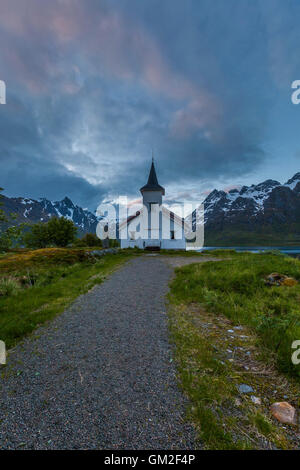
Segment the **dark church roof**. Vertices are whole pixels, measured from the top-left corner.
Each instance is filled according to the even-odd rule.
[[[158,181],[154,164],[153,160],[151,166],[147,184],[143,186],[140,190],[141,192],[146,191],[162,191],[163,196],[165,193],[165,189],[161,186],[158,183]]]

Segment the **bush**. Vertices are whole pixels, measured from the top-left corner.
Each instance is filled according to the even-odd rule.
[[[45,248],[50,246],[65,247],[74,241],[77,229],[73,222],[63,217],[61,218],[51,218],[49,222],[45,223],[40,223],[32,225],[29,232],[24,236],[24,242],[28,248]]]
[[[74,243],[75,246],[82,247],[102,247],[102,241],[93,233],[86,233],[81,239],[77,239]]]
[[[109,247],[112,248],[116,248],[120,246],[120,244],[118,240],[116,239],[109,239]]]
[[[57,269],[59,265],[67,265],[84,262],[87,263],[92,263],[96,262],[95,256],[91,255],[88,250],[84,250],[65,248],[44,248],[46,249],[29,250],[12,254],[7,257],[0,258],[0,277],[2,273],[18,272],[23,274],[27,274],[27,269],[39,267],[46,267],[55,266]]]
[[[77,231],[76,227],[72,221],[63,217],[61,218],[51,218],[47,225],[49,237],[49,241],[55,245],[59,247],[65,247],[74,241]]]
[[[12,223],[18,218],[17,214],[12,214],[6,215],[4,211],[0,208],[0,252],[5,252],[13,247],[17,247],[23,240],[24,229],[27,225],[26,223],[16,224],[16,225]],[[1,199],[2,195],[0,193],[0,206],[3,206]],[[3,190],[0,188],[0,192]]]
[[[1,208],[0,211],[0,222],[2,222],[6,221],[6,217],[4,212]],[[0,205],[1,207],[3,204],[1,201],[0,199]],[[3,188],[0,188],[0,192],[3,191]],[[2,195],[0,193],[0,198],[1,200]]]
[[[50,243],[48,228],[48,224],[46,223],[38,223],[36,224],[31,226],[30,231],[26,233],[24,237],[24,241],[25,245],[29,248],[46,248]]]
[[[11,278],[6,278],[0,279],[0,296],[8,296],[15,295],[20,288],[20,286],[16,279],[9,277]]]

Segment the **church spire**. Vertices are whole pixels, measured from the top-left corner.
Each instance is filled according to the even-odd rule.
[[[162,193],[163,196],[165,193],[165,189],[161,186],[159,185],[156,173],[154,162],[153,153],[152,155],[152,161],[148,179],[147,184],[140,189],[141,192],[148,191],[158,191]]]

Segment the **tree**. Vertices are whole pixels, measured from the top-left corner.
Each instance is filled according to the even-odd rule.
[[[1,208],[0,210],[0,222],[3,222],[7,220],[4,212]],[[0,193],[0,206],[4,205],[3,204],[1,201],[2,196]],[[3,188],[0,188],[0,192],[3,191]]]
[[[109,239],[109,247],[112,248],[119,247],[120,245],[119,241],[116,239]]]
[[[101,241],[97,236],[96,234],[92,233],[86,233],[82,238],[75,241],[75,245],[79,247],[100,247],[102,246],[102,242]]]
[[[64,247],[73,242],[77,231],[77,229],[73,222],[63,217],[61,218],[52,218],[46,223],[39,223],[35,224],[30,227],[30,231],[24,237],[24,241],[27,247],[34,248],[45,248],[49,246],[53,246]]]
[[[7,222],[7,219],[3,210],[1,208],[0,210],[0,251],[6,251],[8,248],[8,244],[6,238],[4,235],[5,230],[4,227],[4,223]],[[3,204],[1,201],[2,196],[0,193],[0,206],[4,205]],[[3,188],[0,188],[0,192],[3,191]]]
[[[72,221],[67,219],[63,217],[59,218],[54,217],[50,219],[50,221],[45,225],[47,225],[49,240],[50,242],[59,247],[65,247],[74,241],[77,232],[77,228]]]
[[[25,234],[24,237],[24,242],[27,247],[32,248],[44,248],[50,245],[51,243],[49,236],[48,228],[48,224],[46,223],[39,223],[35,224],[30,227],[30,231]]]
[[[17,245],[22,242],[24,230],[27,224],[23,223],[19,224],[12,224],[13,221],[17,219],[17,214],[10,214],[8,217],[2,209],[0,209],[0,251],[6,251],[13,247],[19,246]],[[0,201],[0,206],[4,204]],[[1,187],[0,191],[4,191]],[[2,196],[0,193],[0,200]]]

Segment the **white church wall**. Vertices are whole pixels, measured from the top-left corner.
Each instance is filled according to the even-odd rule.
[[[121,248],[132,248],[136,247],[142,249],[148,246],[158,246],[162,249],[176,249],[178,250],[186,248],[186,242],[183,233],[183,229],[181,223],[171,221],[166,211],[162,216],[162,224],[163,230],[160,234],[155,224],[155,228],[150,235],[148,228],[147,219],[142,214],[128,223],[128,239],[121,239]],[[171,239],[171,229],[174,233],[174,239]],[[137,230],[138,227],[141,230]]]

